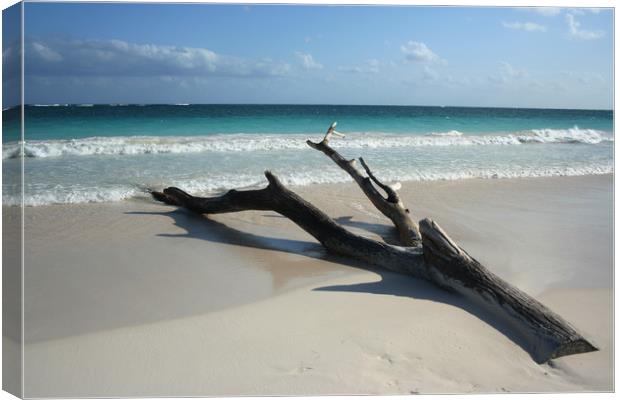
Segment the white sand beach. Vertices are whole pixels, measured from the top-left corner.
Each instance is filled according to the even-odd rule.
[[[403,184],[402,197],[417,219],[432,217],[469,253],[502,278],[530,294],[569,321],[601,351],[564,357],[539,366],[498,320],[456,295],[447,293],[426,282],[328,255],[314,239],[286,219],[272,212],[250,212],[204,217],[142,199],[115,203],[29,207],[25,214],[25,397],[294,395],[612,391],[613,383],[613,175],[571,177],[415,182]],[[296,186],[292,189],[355,232],[377,238],[391,232],[390,222],[378,213],[355,185]],[[5,225],[11,216],[4,207]]]

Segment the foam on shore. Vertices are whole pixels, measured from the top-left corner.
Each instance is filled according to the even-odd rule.
[[[71,204],[117,202],[133,198],[148,198],[150,190],[159,190],[169,186],[175,186],[197,195],[213,195],[231,189],[249,189],[265,187],[265,181],[262,176],[246,174],[218,174],[202,179],[178,180],[152,183],[150,185],[134,184],[121,184],[98,188],[90,188],[69,186],[65,187],[58,185],[47,190],[36,193],[25,192],[22,204],[21,194],[11,194],[7,193],[3,195],[3,204],[10,206],[24,205],[29,206],[40,206],[54,204]],[[449,181],[479,179],[502,179],[602,175],[613,173],[613,165],[589,165],[574,167],[564,167],[541,169],[535,167],[503,170],[497,169],[484,170],[480,169],[467,169],[451,172],[429,171],[412,171],[406,174],[396,169],[382,172],[383,179],[389,182]],[[352,181],[350,177],[337,170],[328,170],[318,174],[307,172],[284,172],[277,175],[283,183],[292,187],[301,187],[310,185],[340,183],[347,183]]]

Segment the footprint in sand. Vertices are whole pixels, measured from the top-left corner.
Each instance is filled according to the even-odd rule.
[[[294,369],[294,372],[297,374],[303,374],[308,372],[314,369],[313,367],[305,366],[301,366]]]
[[[391,365],[393,365],[395,362],[392,356],[388,354],[384,354],[376,356],[376,358],[387,362]]]
[[[395,379],[393,380],[388,381],[384,384],[388,387],[398,387],[399,385],[399,381]]]

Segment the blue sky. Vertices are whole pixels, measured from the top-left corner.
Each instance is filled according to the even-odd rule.
[[[25,3],[26,103],[266,103],[389,104],[577,108],[611,108],[613,103],[613,15],[611,10],[559,9],[375,6],[324,6],[169,4],[96,4]],[[3,56],[10,43],[5,34]]]

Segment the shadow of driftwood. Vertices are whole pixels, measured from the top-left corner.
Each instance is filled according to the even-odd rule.
[[[329,261],[374,272],[381,277],[381,281],[359,284],[327,286],[313,289],[317,291],[352,292],[399,296],[442,303],[460,308],[494,328],[530,354],[532,354],[525,338],[521,335],[502,319],[482,308],[472,303],[463,296],[445,291],[425,281],[405,275],[379,269],[362,262],[330,254],[318,243],[305,241],[269,237],[241,231],[202,215],[197,215],[185,210],[179,209],[168,212],[133,212],[127,213],[136,215],[143,214],[168,216],[174,220],[175,225],[185,230],[185,234],[158,234],[162,237],[190,237],[220,243],[232,244],[246,247],[286,252]],[[339,217],[336,221],[374,232],[383,236],[389,227],[383,225],[352,221],[350,217]],[[279,217],[276,215],[264,215],[270,217]]]
[[[338,223],[342,225],[360,229],[380,236],[386,243],[395,245],[399,245],[399,239],[396,231],[393,226],[381,224],[365,222],[363,221],[354,221],[352,216],[344,216],[333,219]]]
[[[510,324],[500,317],[472,303],[461,295],[443,290],[426,281],[408,276],[388,271],[372,269],[381,277],[380,281],[347,285],[340,285],[326,286],[312,289],[316,291],[351,292],[366,293],[407,297],[414,299],[431,301],[445,304],[460,308],[484,322],[498,331],[524,350],[534,358],[526,338],[513,328]]]
[[[159,237],[182,238],[190,238],[206,240],[212,242],[266,250],[274,250],[328,261],[343,265],[359,268],[366,268],[364,263],[328,253],[320,243],[307,241],[264,236],[238,230],[223,223],[214,220],[205,215],[200,215],[181,209],[168,212],[127,212],[128,215],[154,215],[167,216],[174,220],[174,225],[182,229],[187,233],[175,234],[158,234]],[[263,217],[277,218],[282,216],[268,214]]]

